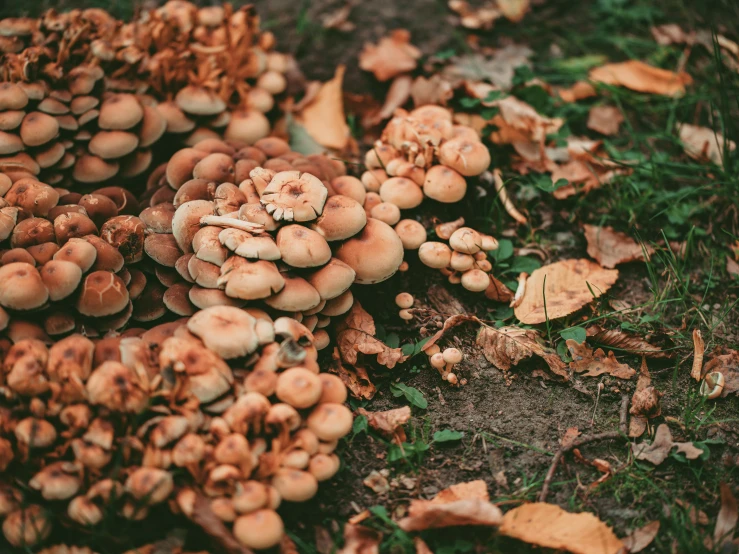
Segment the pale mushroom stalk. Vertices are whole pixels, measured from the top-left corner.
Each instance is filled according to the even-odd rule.
[[[256,233],[261,233],[265,231],[263,225],[225,216],[208,215],[202,217],[200,220],[201,225],[208,225],[239,229],[247,232]]]

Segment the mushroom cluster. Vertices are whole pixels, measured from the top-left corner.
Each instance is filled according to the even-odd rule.
[[[452,222],[435,226],[437,237],[448,242],[434,241],[428,241],[421,244],[418,250],[418,255],[421,262],[429,267],[438,269],[446,276],[451,284],[460,284],[466,289],[473,292],[483,292],[501,285],[494,282],[491,275],[492,265],[488,258],[487,252],[498,249],[498,242],[494,237],[479,232],[469,227],[464,226],[464,218]]]
[[[206,499],[212,512],[225,523],[232,523],[234,536],[248,548],[264,549],[277,544],[283,533],[283,523],[276,511],[281,502],[303,502],[315,496],[319,482],[330,478],[339,470],[339,459],[333,452],[339,440],[352,429],[353,415],[344,404],[348,391],[337,376],[319,372],[313,334],[295,319],[284,317],[273,320],[262,310],[219,306],[202,310],[192,317],[95,341],[76,333],[49,346],[37,337],[3,342],[3,406],[0,410],[0,470],[7,478],[0,487],[0,512],[4,536],[12,546],[35,546],[49,535],[53,522],[47,512],[55,506],[63,507],[69,519],[83,527],[94,527],[111,511],[131,520],[145,519],[152,506],[169,502],[172,509],[191,517],[198,495]]]
[[[188,2],[174,0],[155,10],[144,11],[136,21],[124,24],[101,9],[74,10],[62,14],[50,9],[40,19],[13,18],[0,21],[0,72],[5,82],[0,85],[0,170],[10,174],[33,175],[50,184],[66,187],[132,179],[145,173],[154,159],[152,147],[165,132],[175,135],[179,144],[193,144],[204,138],[221,136],[249,144],[270,134],[270,124],[265,114],[275,107],[274,96],[282,93],[288,84],[284,74],[291,67],[289,57],[272,51],[275,42],[273,34],[259,32],[259,19],[250,6],[235,10],[229,5],[199,8]]]
[[[466,177],[478,176],[489,168],[491,160],[490,155],[477,133],[469,127],[452,123],[452,112],[442,107],[433,105],[424,105],[409,112],[399,109],[386,126],[379,141],[365,155],[366,170],[360,178],[366,189],[365,205],[373,216],[393,226],[401,220],[401,210],[417,208],[426,197],[442,203],[456,203],[463,199],[467,190]]]

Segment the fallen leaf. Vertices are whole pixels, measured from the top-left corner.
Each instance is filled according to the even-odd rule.
[[[376,331],[374,321],[371,315],[364,310],[356,300],[344,319],[337,324],[337,344],[342,361],[353,366],[358,363],[358,354],[377,355],[377,362],[391,369],[398,363],[406,359],[400,348],[391,348],[373,336]]]
[[[419,537],[414,537],[415,554],[434,554],[425,542]]]
[[[527,224],[528,222],[526,217],[520,213],[511,200],[508,194],[507,187],[502,178],[501,170],[497,168],[493,170],[494,183],[497,195],[504,208],[509,215],[520,224]]]
[[[687,155],[692,158],[698,160],[709,160],[718,166],[723,165],[725,141],[728,147],[730,152],[736,151],[736,143],[731,140],[726,141],[721,133],[717,132],[712,129],[684,123],[680,125],[679,132],[680,139]]]
[[[499,9],[507,19],[514,22],[518,22],[522,20],[529,8],[530,0],[497,0],[497,4]]]
[[[670,358],[674,357],[674,353],[669,351],[665,351],[641,338],[617,329],[604,330],[599,325],[590,325],[586,330],[588,338],[592,338],[592,342],[611,347],[648,358]]]
[[[570,158],[568,162],[556,165],[551,171],[552,182],[555,183],[563,179],[569,182],[568,185],[557,188],[553,193],[554,197],[559,200],[567,198],[577,193],[587,193],[612,181],[617,175],[628,174],[631,170],[610,160],[604,152],[596,152],[590,149],[582,149],[578,152],[568,147]],[[590,141],[594,145],[600,144]]]
[[[347,124],[343,106],[342,86],[345,67],[340,65],[337,69],[333,79],[323,84],[311,102],[304,106],[302,110],[295,115],[296,119],[319,144],[327,148],[342,150],[347,146],[350,136],[350,131]]]
[[[639,92],[657,94],[670,96],[681,95],[685,93],[685,86],[692,83],[692,78],[685,72],[677,73],[667,70],[654,67],[637,60],[630,60],[625,62],[608,64],[592,69],[589,74],[590,81],[598,83],[621,86]]]
[[[650,247],[641,245],[624,233],[616,231],[611,227],[599,227],[585,224],[584,228],[587,245],[587,253],[592,257],[602,266],[608,268],[614,268],[620,264],[645,259],[645,249],[648,254],[654,251]]]
[[[693,344],[694,346],[693,361],[690,375],[695,381],[700,381],[704,374],[702,371],[705,347],[705,344],[700,329],[694,329],[692,333]]]
[[[564,102],[571,103],[579,100],[597,96],[597,93],[594,87],[589,83],[585,81],[578,81],[568,89],[557,89],[557,93]]]
[[[279,554],[300,554],[294,541],[286,534],[280,539],[279,548]]]
[[[631,402],[629,412],[632,416],[629,423],[629,430],[628,435],[633,438],[641,436],[646,430],[648,419],[661,415],[661,408],[659,402],[662,395],[651,383],[651,377],[646,362],[646,358],[643,357],[637,384]]]
[[[573,359],[568,366],[577,373],[582,373],[586,377],[595,377],[603,374],[607,374],[620,379],[630,379],[636,372],[626,364],[619,363],[610,350],[607,357],[603,350],[599,348],[594,351],[585,343],[581,344],[572,339],[567,339],[566,344]]]
[[[468,322],[484,323],[479,318],[465,314],[458,314],[448,317],[445,321],[441,329],[429,338],[422,348],[422,351],[426,351],[434,345],[437,341],[441,339],[444,334],[451,329],[461,324]]]
[[[421,55],[421,51],[410,43],[410,32],[404,29],[396,29],[387,36],[380,39],[377,45],[366,43],[359,57],[359,65],[361,69],[372,72],[379,81],[386,81],[398,75],[414,70],[417,65],[417,60]]]
[[[380,110],[371,117],[363,120],[364,127],[371,127],[379,123],[383,120],[392,117],[393,113],[409,99],[411,91],[412,81],[410,75],[400,75],[394,79],[386,95],[384,103]]]
[[[500,470],[494,474],[494,479],[497,485],[503,489],[507,491],[509,487],[507,478],[505,474],[505,470]]]
[[[336,550],[335,544],[332,535],[327,528],[317,524],[314,528],[315,530],[315,547],[318,554],[333,554]]]
[[[477,345],[482,347],[485,358],[497,368],[505,372],[522,360],[535,355],[541,357],[554,373],[568,379],[569,375],[564,364],[556,352],[543,346],[540,341],[540,334],[534,329],[523,329],[513,326],[504,327],[496,329],[483,324],[478,332],[476,341]]]
[[[618,133],[620,126],[624,119],[623,115],[619,109],[613,106],[594,106],[590,109],[587,124],[588,128],[604,135],[610,136]]]
[[[448,5],[450,9],[457,13],[460,17],[460,22],[463,27],[473,29],[490,29],[494,21],[502,16],[502,13],[492,5],[484,5],[478,8],[473,8],[466,0],[449,0]]]
[[[486,483],[481,480],[457,484],[441,491],[431,500],[412,500],[408,509],[408,516],[398,522],[399,527],[406,532],[446,527],[473,525],[498,526],[502,520],[502,514],[499,508],[490,502]]]
[[[730,257],[728,255],[726,258],[726,270],[729,275],[735,276],[739,276],[739,264]]]
[[[359,414],[365,416],[370,427],[378,431],[387,438],[390,439],[397,437],[399,444],[405,441],[405,433],[401,427],[410,420],[411,414],[411,410],[410,406],[405,406],[400,408],[383,411],[371,412],[359,407],[357,411]]]
[[[564,436],[560,440],[560,444],[562,448],[569,448],[577,437],[581,435],[581,433],[577,427],[569,427],[565,432]]]
[[[623,539],[622,538],[625,547],[630,554],[634,554],[640,552],[650,545],[658,533],[660,528],[660,522],[655,520],[637,529]]]
[[[460,217],[452,221],[439,223],[435,225],[434,229],[438,238],[445,240],[449,240],[451,236],[457,229],[461,228],[465,223],[465,219],[462,217]]]
[[[381,533],[367,527],[348,523],[344,527],[344,547],[337,554],[379,554],[379,548],[382,537]]]
[[[363,480],[363,484],[379,495],[386,494],[390,489],[390,485],[386,477],[376,470],[374,470]]]
[[[325,29],[334,29],[343,32],[352,32],[357,26],[352,22],[348,20],[353,7],[351,2],[346,4],[331,12],[326,14],[322,18],[322,27]]]
[[[530,59],[534,52],[526,45],[511,44],[496,50],[490,57],[480,53],[473,53],[452,58],[451,63],[442,68],[441,75],[455,87],[463,82],[467,85],[475,86],[477,82],[485,81],[491,83],[500,89],[507,90],[511,89],[516,69],[523,66],[529,67],[531,63]],[[479,100],[485,100],[491,90],[483,88],[485,92]]]
[[[376,392],[376,388],[369,378],[366,369],[361,366],[356,366],[348,368],[342,363],[340,354],[338,348],[333,349],[331,362],[329,366],[329,371],[339,376],[354,397],[358,398],[371,399]]]
[[[714,548],[721,551],[721,547],[732,542],[733,537],[739,518],[739,514],[737,506],[737,502],[732,492],[730,484],[725,483],[721,483],[721,507],[717,517],[713,538]]]
[[[673,442],[671,432],[666,424],[660,424],[657,429],[653,440],[649,445],[645,442],[631,445],[632,451],[636,459],[647,461],[655,465],[660,465],[669,455],[673,447],[677,447],[678,452],[683,453],[688,460],[696,459],[702,455],[703,451],[695,446],[690,442]]]
[[[452,98],[454,93],[452,87],[441,75],[436,74],[428,79],[422,76],[417,77],[412,83],[410,94],[416,107],[428,104],[445,105]]]
[[[526,324],[538,324],[546,321],[563,317],[577,311],[607,291],[617,281],[619,271],[604,268],[586,259],[569,259],[544,266],[535,270],[528,279],[525,292],[521,302],[514,310],[519,321]]]
[[[499,113],[490,120],[491,124],[495,125],[498,129],[491,134],[491,140],[497,144],[506,144],[535,142],[543,144],[547,135],[556,134],[565,122],[560,118],[549,118],[541,115],[530,105],[512,96],[504,98],[485,104],[499,109]]]
[[[526,503],[507,512],[499,529],[499,534],[518,539],[527,543],[549,548],[560,549],[576,554],[617,554],[624,544],[617,538],[609,526],[590,513],[570,513],[555,505],[546,503]]]
[[[716,372],[722,373],[725,379],[724,388],[721,396],[725,397],[733,393],[739,393],[739,351],[726,349],[728,350],[720,350],[714,353],[711,360],[705,364],[701,373],[701,378],[709,373]],[[720,355],[719,352],[726,352]]]
[[[654,26],[650,28],[650,32],[655,40],[659,45],[666,46],[673,44],[681,44],[689,41],[689,37],[678,24],[664,24],[662,25]]]
[[[493,301],[507,303],[513,298],[514,294],[507,286],[491,274],[490,275],[490,283],[488,287],[484,292],[486,298]]]

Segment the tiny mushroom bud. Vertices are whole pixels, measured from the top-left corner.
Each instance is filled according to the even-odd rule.
[[[447,245],[440,242],[429,241],[420,245],[418,254],[420,261],[429,267],[439,269],[448,267],[451,263],[452,251]]]
[[[427,239],[427,232],[422,224],[412,219],[403,219],[396,224],[394,228],[400,239],[403,244],[404,249],[409,250],[417,250]]]
[[[414,303],[414,299],[412,295],[406,292],[403,292],[398,294],[395,298],[395,302],[398,307],[402,309],[407,309],[412,307]]]

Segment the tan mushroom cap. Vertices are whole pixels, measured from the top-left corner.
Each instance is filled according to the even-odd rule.
[[[270,132],[270,125],[269,121],[264,114],[256,110],[239,110],[233,112],[231,119],[225,131],[224,136],[228,140],[249,145],[253,144],[259,140],[268,136]]]
[[[479,141],[468,140],[464,138],[456,138],[443,142],[439,150],[439,159],[440,163],[451,168],[464,176],[476,176],[487,170],[491,162],[490,154],[486,147]]]
[[[65,156],[66,151],[64,145],[60,142],[53,142],[48,146],[36,152],[34,157],[36,161],[42,169],[45,169],[55,165]]]
[[[301,277],[283,275],[285,283],[284,288],[278,293],[264,300],[265,304],[280,311],[293,312],[309,310],[317,306],[321,303],[321,298],[317,290],[307,281]]]
[[[167,129],[167,121],[156,106],[145,105],[143,108],[143,116],[138,133],[139,139],[139,146],[143,148],[149,147],[155,143],[160,139]]]
[[[172,230],[178,245],[184,253],[192,252],[192,239],[201,227],[200,221],[202,217],[214,214],[214,206],[212,202],[204,200],[195,200],[184,203],[178,207],[172,220]]]
[[[199,311],[189,319],[187,324],[188,330],[201,339],[206,347],[225,359],[229,359],[244,356],[256,350],[259,343],[256,331],[256,320],[248,313],[238,308],[227,306],[216,306]]]
[[[395,230],[403,244],[404,249],[409,250],[417,250],[427,240],[427,233],[425,228],[420,222],[410,219],[404,219],[397,223]]]
[[[234,179],[234,160],[229,154],[217,153],[208,154],[203,158],[193,167],[192,174],[194,179],[203,179],[220,183],[229,182]]]
[[[53,260],[65,261],[69,261],[78,265],[83,273],[87,272],[95,263],[97,256],[97,251],[94,246],[84,239],[73,238],[61,246],[59,250],[53,255]]]
[[[304,502],[314,497],[318,489],[318,483],[314,476],[307,472],[295,469],[283,468],[277,471],[273,476],[271,484],[277,491],[282,499],[291,502]]]
[[[276,95],[280,94],[285,90],[287,83],[285,76],[281,73],[276,71],[267,71],[258,77],[256,85],[257,87],[265,90],[271,94]]]
[[[76,115],[80,115],[92,109],[97,108],[100,102],[100,100],[96,96],[86,95],[75,97],[71,102],[70,106],[72,113]]]
[[[351,430],[353,422],[353,417],[351,412],[347,407],[342,404],[332,403],[321,403],[314,409],[308,417],[306,422],[309,429],[314,432],[319,439],[323,441],[333,441],[341,438],[348,434]]]
[[[120,175],[125,178],[129,178],[141,175],[149,168],[153,159],[153,153],[147,149],[142,150],[137,150],[120,160],[121,164],[121,170]]]
[[[356,275],[355,271],[348,265],[342,261],[336,258],[332,258],[327,264],[307,277],[308,281],[319,293],[320,297],[324,300],[329,300],[335,298],[348,290],[355,279]]]
[[[48,517],[45,510],[41,506],[33,504],[22,507],[15,510],[8,514],[2,525],[3,533],[7,541],[14,547],[27,549],[33,547],[47,539],[52,530],[52,522]],[[8,20],[3,20],[0,24],[5,22]]]
[[[277,137],[266,137],[259,140],[254,143],[254,147],[260,150],[269,158],[275,158],[291,152],[290,145],[284,140]]]
[[[33,258],[38,265],[42,265],[50,261],[59,249],[59,246],[54,242],[45,242],[27,247],[26,250]]]
[[[319,312],[321,316],[335,317],[343,314],[349,311],[349,309],[353,306],[354,300],[351,290],[346,290],[344,293],[332,299],[328,300],[322,310]]]
[[[102,225],[109,219],[118,214],[118,206],[112,199],[104,195],[96,193],[82,195],[78,202],[78,206],[82,207],[90,218],[98,225]]]
[[[118,250],[123,257],[126,263],[134,263],[139,261],[143,258],[143,254],[145,234],[145,225],[138,217],[127,215],[120,215],[107,220],[100,230],[100,238]]]
[[[77,288],[82,278],[82,272],[79,266],[72,262],[60,260],[52,260],[43,265],[40,271],[41,278],[49,293],[49,298],[53,301],[57,301],[67,297],[73,293]]]
[[[57,242],[62,244],[71,238],[80,238],[92,234],[97,234],[98,230],[94,223],[88,216],[81,213],[70,212],[57,216],[54,220],[54,232]]]
[[[175,267],[176,262],[182,254],[173,234],[153,234],[146,236],[144,243],[144,250],[146,254],[156,262],[167,267]]]
[[[449,240],[449,244],[455,251],[467,254],[474,254],[480,251],[482,248],[483,239],[481,234],[474,230],[468,227],[461,227],[453,232]]]
[[[262,193],[261,202],[276,221],[282,220],[302,222],[314,220],[321,215],[328,196],[328,191],[324,184],[316,177],[308,173],[301,173],[297,171],[285,171],[276,173]]]
[[[367,192],[364,185],[358,178],[347,175],[334,178],[331,182],[331,187],[336,194],[346,196],[351,198],[358,202],[360,205],[364,204],[365,197]]]
[[[138,147],[138,138],[135,134],[124,131],[101,131],[94,135],[88,145],[89,151],[105,160],[119,158],[131,153]]]
[[[123,256],[116,247],[97,236],[93,235],[88,235],[83,239],[95,248],[96,254],[95,264],[92,269],[97,270],[117,272],[122,269],[125,261]]]
[[[205,200],[212,201],[215,196],[215,192],[216,188],[215,183],[202,179],[190,179],[183,184],[176,192],[173,199],[173,205],[176,208],[185,203],[194,200]]]
[[[0,83],[0,112],[11,110],[22,110],[28,103],[29,99],[25,91],[21,87],[14,83],[9,82]]]
[[[273,262],[262,260],[254,262],[247,262],[243,259],[244,263],[231,271],[225,272],[226,264],[222,267],[220,283],[225,282],[225,292],[227,296],[244,300],[253,300],[265,298],[277,293],[284,289],[286,281]]]
[[[0,112],[0,130],[9,131],[17,129],[21,123],[27,112],[20,110],[8,110],[10,111]]]
[[[303,268],[315,267],[323,265],[331,259],[331,250],[326,240],[317,232],[297,224],[282,226],[277,234],[275,242],[281,254],[282,260],[292,267]]]
[[[383,222],[391,226],[397,224],[401,218],[400,208],[395,204],[388,202],[382,202],[374,206],[370,211],[370,217]]]
[[[52,115],[62,115],[67,114],[71,111],[67,105],[55,98],[48,97],[43,100],[37,105],[37,109],[42,112]]]
[[[325,204],[322,215],[310,226],[328,241],[343,240],[355,235],[366,225],[367,215],[362,205],[350,197],[337,194],[328,198]]]
[[[239,542],[246,547],[261,550],[270,548],[279,544],[284,534],[284,525],[281,518],[274,510],[268,509],[259,509],[248,514],[239,516],[234,523],[233,531],[234,535]]]
[[[40,112],[31,112],[24,117],[20,127],[20,135],[23,143],[29,146],[39,146],[44,144],[51,140],[59,134],[59,124],[55,118],[47,114]]]
[[[176,134],[187,133],[193,130],[196,125],[195,121],[187,117],[183,111],[173,102],[164,102],[157,105],[157,110],[164,118],[166,122],[166,130],[167,132]]]
[[[54,240],[54,231],[53,227],[49,221],[42,218],[31,217],[19,222],[13,230],[10,239],[10,245],[14,248],[18,247],[22,248]]]
[[[401,209],[411,209],[419,206],[422,202],[424,197],[422,189],[414,182],[410,179],[403,177],[392,177],[381,184],[379,192],[381,199],[385,202],[389,202],[396,205]]]
[[[105,181],[115,176],[118,172],[120,167],[117,162],[111,162],[104,160],[100,157],[88,154],[84,154],[78,157],[75,163],[73,171],[73,176],[74,180],[84,183],[97,183]]]
[[[269,234],[257,235],[252,235],[249,233],[238,229],[229,228],[221,230],[218,236],[220,242],[228,249],[237,255],[247,259],[257,259],[274,261],[281,258],[281,253],[274,239]]]
[[[3,265],[20,262],[26,263],[31,265],[35,265],[35,260],[31,254],[24,248],[13,248],[4,252],[0,258],[0,263]]]
[[[188,296],[191,302],[200,310],[215,306],[227,306],[240,307],[244,305],[246,301],[235,297],[229,296],[223,290],[217,289],[211,289],[194,285],[189,291]]]
[[[100,113],[98,121],[98,125],[101,129],[110,130],[127,130],[138,124],[144,116],[144,109],[139,101],[131,94],[122,93],[109,96],[105,99],[100,108]]]
[[[24,143],[18,135],[1,131],[0,132],[0,155],[14,154],[24,149]]]
[[[170,159],[167,165],[166,173],[167,181],[171,187],[176,190],[192,178],[193,169],[200,161],[208,155],[207,153],[193,148],[184,148],[175,153]]]
[[[335,253],[335,257],[347,264],[356,272],[355,282],[361,284],[372,284],[386,280],[396,273],[403,260],[403,244],[394,229],[388,225],[375,219],[369,218],[365,227],[358,235],[346,241]]]
[[[239,208],[247,201],[245,194],[234,184],[230,182],[224,182],[217,187],[214,194],[214,202],[217,215],[226,215],[234,212],[238,212]]]
[[[265,231],[273,231],[277,229],[279,225],[267,211],[265,207],[260,203],[258,204],[245,204],[240,207],[239,212],[239,219],[246,221],[263,225]]]
[[[480,269],[474,268],[475,269],[470,269],[464,272],[461,277],[461,284],[466,289],[475,292],[481,292],[487,289],[490,284],[490,278],[488,274]]]
[[[168,310],[164,303],[163,299],[166,289],[158,281],[148,280],[144,290],[133,304],[133,312],[131,317],[136,321],[141,322],[149,322],[157,320],[167,314]]]
[[[202,116],[215,115],[223,112],[226,108],[225,102],[213,91],[200,87],[192,85],[188,85],[178,91],[175,97],[175,102],[180,109],[187,113]]]
[[[146,226],[147,232],[156,233],[172,233],[172,221],[174,216],[175,210],[173,203],[169,202],[164,202],[153,206],[146,208],[140,213],[139,218],[143,221]]]
[[[432,167],[427,171],[425,180],[423,186],[423,193],[430,198],[445,203],[452,203],[460,201],[466,195],[467,186],[466,181],[463,176],[453,169],[444,165],[437,165]]]
[[[222,231],[221,227],[209,226],[204,226],[194,236],[192,242],[192,246],[196,256],[199,259],[220,266],[225,262],[229,255],[228,251],[221,243],[219,236]]]
[[[181,316],[192,316],[197,310],[196,306],[189,300],[189,293],[192,285],[185,283],[176,283],[168,288],[164,294],[163,299],[164,305],[172,312]]]
[[[48,301],[49,293],[38,271],[32,264],[20,262],[0,266],[0,303],[3,307],[18,310],[27,310],[41,307]]]
[[[48,185],[40,182],[33,178],[23,178],[16,181],[5,195],[5,200],[11,205],[20,207],[28,213],[37,216],[47,216],[52,207],[56,206],[59,200],[59,193],[54,189]]]
[[[300,367],[296,367],[285,370],[278,377],[276,387],[276,395],[279,400],[288,404],[297,409],[304,409],[314,405],[319,401],[322,393],[322,383],[318,376],[313,372],[307,369]]]
[[[77,304],[77,309],[81,314],[96,317],[105,316],[115,314],[125,309],[129,302],[129,296],[128,291],[122,279],[113,273],[105,271],[94,271],[85,277]]]

